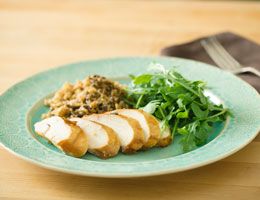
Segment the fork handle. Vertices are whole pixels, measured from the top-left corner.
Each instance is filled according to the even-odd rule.
[[[236,74],[247,73],[245,72],[251,73],[259,77],[260,77],[260,71],[259,71],[256,69],[252,67],[243,67],[237,70],[232,71],[234,70],[231,71]]]

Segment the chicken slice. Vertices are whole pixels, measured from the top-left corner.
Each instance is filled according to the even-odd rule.
[[[97,122],[93,122],[89,120],[80,118],[72,118],[71,121],[75,121],[80,128],[81,128],[88,138],[88,151],[93,154],[96,155],[101,158],[107,158],[115,156],[118,152],[120,148],[120,143],[118,138],[116,134],[112,129],[105,125],[101,124]]]
[[[48,118],[36,123],[34,126],[36,133],[50,141],[53,144],[67,154],[71,155],[75,157],[80,157],[84,155],[87,151],[88,147],[88,141],[87,137],[81,129],[81,128],[76,125],[75,123],[60,117],[54,116],[49,118]]]
[[[142,110],[136,109],[119,109],[111,112],[113,113],[117,113],[121,115],[135,119],[139,122],[140,125],[143,130],[145,138],[145,143],[143,146],[143,148],[150,148],[156,145],[159,140],[160,136],[160,128],[159,121],[152,115]]]
[[[168,126],[164,128],[165,129],[161,131],[160,139],[159,140],[157,144],[157,146],[164,147],[168,146],[172,142],[173,138],[171,135],[171,132],[169,127]]]
[[[142,129],[138,122],[134,119],[120,115],[116,114],[95,114],[87,117],[86,118],[92,121],[100,123],[109,127],[113,129],[117,135],[119,139],[122,152],[126,153],[130,153],[134,152],[138,150],[143,147],[144,141],[144,134]]]

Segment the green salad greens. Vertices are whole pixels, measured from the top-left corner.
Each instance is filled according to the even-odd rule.
[[[132,82],[128,89],[127,102],[136,108],[142,109],[147,112],[152,114],[157,118],[162,121],[162,130],[168,126],[171,127],[172,137],[177,134],[182,135],[181,143],[185,152],[189,151],[201,145],[205,144],[212,130],[214,123],[224,121],[229,113],[228,109],[224,108],[223,105],[216,105],[210,101],[208,97],[203,94],[206,87],[205,81],[191,81],[186,79],[173,68],[170,70],[166,70],[161,64],[154,64],[153,67],[156,70],[152,73],[148,73],[137,76],[130,75]]]

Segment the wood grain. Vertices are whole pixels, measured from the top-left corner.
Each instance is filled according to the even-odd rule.
[[[233,31],[260,43],[260,2],[233,2],[160,1],[124,1],[50,0],[41,1],[27,0],[22,1],[0,0],[0,93],[4,92],[7,88],[19,81],[38,72],[60,65],[81,60],[115,56],[158,55],[162,47],[191,40],[200,36],[228,30]],[[107,179],[73,176],[40,168],[15,157],[0,147],[0,199],[91,199],[96,200],[115,199],[192,199],[259,199],[260,193],[260,135],[255,140],[242,150],[235,154],[219,162],[203,167],[185,172],[162,176],[134,179]]]

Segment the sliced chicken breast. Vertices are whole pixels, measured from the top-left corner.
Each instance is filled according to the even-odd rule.
[[[89,120],[80,118],[72,118],[71,121],[75,121],[80,128],[81,128],[88,138],[88,151],[91,153],[96,155],[101,158],[107,158],[115,156],[118,152],[120,148],[120,142],[114,130],[105,125],[101,124],[97,122],[93,122]]]
[[[34,126],[36,133],[50,141],[53,144],[67,154],[77,157],[81,157],[82,156],[87,152],[88,146],[88,141],[87,137],[81,129],[81,128],[76,125],[75,123],[60,117],[55,116],[43,120],[39,122],[37,122]]]
[[[144,141],[144,134],[142,129],[139,123],[134,119],[120,115],[116,114],[96,114],[85,117],[89,120],[100,123],[109,127],[113,129],[117,135],[119,139],[122,151],[122,152],[126,153],[130,153],[134,152],[138,150],[143,147]]]
[[[145,138],[145,143],[143,146],[143,148],[150,148],[156,145],[159,140],[160,136],[160,128],[159,121],[152,115],[142,110],[136,109],[119,109],[111,112],[113,113],[117,113],[124,116],[133,118],[134,119],[138,121],[140,125],[143,130]]]
[[[166,127],[165,129],[161,131],[160,139],[159,140],[157,146],[164,147],[168,146],[172,142],[173,138],[171,135],[171,132],[169,127]]]

